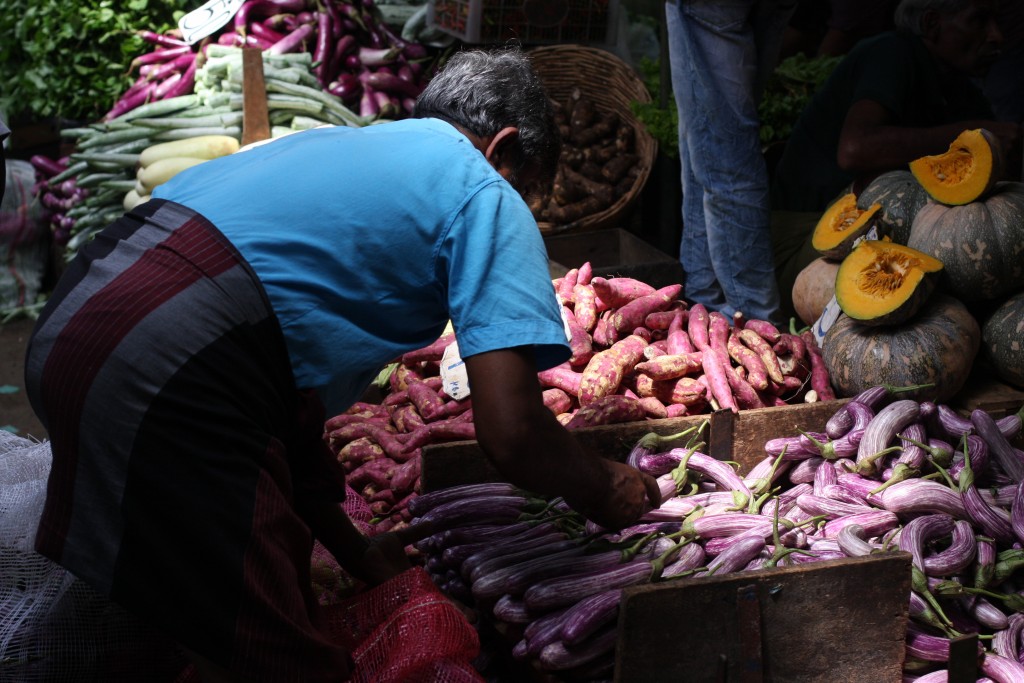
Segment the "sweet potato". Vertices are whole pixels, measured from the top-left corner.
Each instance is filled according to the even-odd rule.
[[[409,438],[403,446],[406,453],[431,444],[444,442],[475,439],[475,427],[473,422],[459,422],[452,420],[447,420],[429,423],[410,434]]]
[[[593,331],[598,319],[598,312],[596,300],[596,294],[591,285],[576,284],[573,289],[574,306],[573,310],[574,316],[577,322],[583,329],[589,333]]]
[[[614,277],[610,278],[594,277],[591,281],[595,294],[610,307],[617,308],[643,296],[653,294],[657,291],[654,286],[634,278],[626,277]]]
[[[670,404],[666,406],[666,418],[672,418],[681,417],[690,413],[687,405],[680,403]]]
[[[683,354],[667,354],[637,363],[634,368],[635,372],[645,374],[656,380],[663,380],[674,379],[694,372],[702,368],[702,351]]]
[[[565,305],[572,305],[574,302],[574,288],[578,281],[579,268],[572,268],[562,277],[556,281],[555,288],[558,295]]]
[[[644,326],[653,331],[668,331],[673,321],[681,314],[684,321],[686,313],[685,308],[675,308],[680,304],[686,305],[682,301],[678,301],[673,304],[673,308],[662,311],[656,311],[649,314],[644,321]]]
[[[578,322],[573,311],[563,306],[563,312],[570,334],[569,344],[572,356],[568,359],[571,366],[585,366],[594,354],[592,337],[586,329]]]
[[[690,307],[687,319],[687,330],[691,341],[696,350],[702,350],[709,345],[709,313],[705,306],[701,304],[695,304]]]
[[[752,321],[748,321],[744,328],[738,332],[738,337],[743,344],[759,355],[764,365],[770,380],[780,383],[784,380],[778,357],[769,344],[761,335],[749,326]]]
[[[552,387],[561,389],[572,396],[576,396],[579,394],[582,376],[581,372],[578,372],[571,367],[567,361],[557,366],[538,372],[538,380],[543,387]]]
[[[417,428],[426,424],[422,417],[411,403],[405,403],[393,408],[391,415],[392,422],[398,431],[402,433],[409,433],[413,431]]]
[[[652,419],[663,419],[668,417],[668,413],[667,406],[661,400],[653,396],[638,399],[644,409],[646,416]]]
[[[412,378],[408,383],[407,391],[409,399],[426,422],[431,422],[447,416],[444,401],[436,390],[432,388],[423,380]]]
[[[354,415],[361,415],[369,417],[375,416],[380,417],[387,417],[388,413],[385,407],[379,404],[369,403],[361,401],[357,401],[345,410],[343,414]]]
[[[615,394],[609,394],[598,398],[586,405],[582,406],[565,426],[569,430],[606,424],[611,424],[643,420],[646,416],[645,409],[640,401],[623,395]]]
[[[836,396],[832,387],[828,370],[824,362],[821,352],[810,330],[804,330],[800,335],[804,342],[811,367],[811,387],[817,394],[819,401],[834,400]]]
[[[616,392],[626,373],[631,370],[642,357],[647,342],[639,336],[631,335],[614,344],[606,350],[596,353],[583,371],[577,396],[581,406],[586,406],[598,399]]]
[[[702,365],[712,396],[721,408],[738,412],[739,408],[737,405],[726,373],[731,371],[731,365],[728,358],[721,358],[716,350],[709,345],[702,352]]]
[[[710,346],[715,349],[718,354],[726,358],[729,356],[727,342],[731,332],[731,324],[729,319],[723,314],[717,311],[713,311],[709,313],[709,320],[708,333]]]
[[[676,284],[660,288],[651,294],[642,296],[619,307],[613,312],[610,323],[619,335],[627,334],[632,330],[642,325],[647,315],[655,311],[667,309],[678,297],[682,289],[682,285]]]
[[[422,348],[405,353],[401,357],[401,365],[410,366],[423,361],[440,361],[448,345],[455,341],[455,335],[450,333],[443,335],[427,346]]]
[[[542,390],[542,398],[545,406],[556,415],[569,411],[572,407],[573,403],[573,398],[568,393],[561,389],[554,387]]]
[[[324,431],[325,435],[344,426],[349,424],[369,422],[378,424],[386,428],[390,426],[391,422],[391,418],[386,414],[382,416],[376,415],[355,414],[343,413],[330,418],[325,422]]]
[[[610,317],[612,313],[607,311],[599,317],[595,326],[592,332],[592,339],[594,344],[600,347],[611,347],[618,339],[618,334],[609,322]]]
[[[337,460],[349,471],[367,462],[384,456],[384,448],[368,437],[361,437],[347,443],[336,452]]]
[[[762,408],[764,404],[755,390],[746,380],[740,376],[739,368],[733,368],[725,370],[725,375],[738,408],[743,409]]]
[[[340,449],[349,442],[362,437],[368,437],[380,445],[387,456],[393,459],[399,459],[405,449],[403,445],[395,435],[395,428],[390,425],[384,426],[375,423],[365,422],[346,425],[327,433],[326,437],[332,449]]]
[[[585,261],[579,268],[578,276],[577,280],[579,284],[588,285],[592,282],[593,274],[593,267],[591,261]]]
[[[360,490],[368,484],[372,484],[379,489],[390,488],[390,478],[399,464],[385,457],[368,461],[351,471],[346,478],[346,483],[355,490]]]
[[[671,354],[686,353],[690,353],[697,350],[693,344],[685,326],[689,315],[688,311],[682,310],[677,310],[671,322],[667,331],[666,338],[667,345],[666,352]]]
[[[396,467],[390,480],[391,487],[398,495],[403,497],[407,494],[412,491],[417,480],[420,477],[422,460],[420,457],[415,457]]]
[[[769,380],[768,375],[761,357],[741,342],[735,329],[729,336],[727,343],[727,351],[729,356],[739,365],[745,368],[747,372],[747,380],[753,389],[763,391],[768,388]]]
[[[743,328],[753,330],[770,344],[774,344],[779,340],[781,333],[775,325],[768,321],[756,319],[749,319],[744,323]]]

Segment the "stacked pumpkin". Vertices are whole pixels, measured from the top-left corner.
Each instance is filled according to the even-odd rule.
[[[981,348],[1001,380],[1024,388],[1024,361],[1020,352],[1024,330],[1024,182],[1002,181],[1003,163],[999,145],[985,129],[963,131],[943,154],[918,158],[906,169],[880,175],[858,195],[844,194],[825,211],[815,230],[812,244],[823,257],[802,272],[793,291],[797,300],[797,289],[834,271],[834,297],[841,311],[822,341],[823,356],[838,396],[852,396],[873,385],[922,386],[915,394],[920,400],[947,401],[963,388]]]

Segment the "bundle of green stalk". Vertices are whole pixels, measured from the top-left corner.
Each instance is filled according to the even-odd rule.
[[[211,135],[225,135],[241,140],[243,111],[241,48],[210,44],[206,49],[203,65],[195,70],[195,92],[141,105],[118,117],[83,127],[62,129],[61,136],[74,142],[75,150],[66,158],[54,162],[39,158],[35,164],[41,178],[39,188],[44,206],[48,207],[55,241],[65,249],[65,259],[70,261],[85,242],[125,210],[125,197],[137,184],[136,173],[141,153],[152,144]],[[272,138],[322,125],[364,126],[374,119],[357,116],[335,96],[323,91],[312,71],[312,56],[308,53],[262,54]]]
[[[701,452],[700,426],[670,437],[649,434],[637,442],[626,461],[657,478],[664,498],[660,508],[649,510],[636,526],[613,534],[598,528],[557,501],[541,500],[506,484],[477,484],[424,493],[409,503],[427,567],[443,591],[523,634],[512,654],[552,671],[572,671],[574,680],[607,677],[612,668],[621,590],[630,585],[757,570],[897,551],[909,552],[913,560],[903,680],[930,683],[947,680],[951,639],[966,634],[979,634],[978,667],[983,676],[998,683],[1024,680],[1024,575],[1017,575],[1024,563],[1024,452],[1017,447],[1023,412],[998,418],[978,408],[966,416],[945,405],[901,397],[901,389],[879,386],[866,390],[837,409],[821,432],[779,436],[765,442],[765,458],[745,475]]]

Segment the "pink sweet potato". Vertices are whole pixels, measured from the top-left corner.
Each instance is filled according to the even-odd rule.
[[[757,393],[751,385],[742,377],[740,372],[741,368],[732,368],[725,371],[725,374],[730,386],[731,392],[738,408],[743,409],[762,408],[764,404]]]
[[[640,401],[623,395],[616,394],[599,397],[587,405],[581,407],[565,426],[569,430],[600,425],[637,421],[645,419],[646,415],[644,407]]]
[[[774,344],[779,340],[781,333],[775,325],[768,321],[756,319],[751,319],[744,322],[743,329],[753,330],[770,344]]]
[[[704,371],[712,396],[721,408],[738,412],[738,408],[726,373],[731,371],[731,364],[727,358],[720,358],[717,351],[709,345],[703,350],[702,363]]]
[[[553,388],[544,389],[542,393],[542,398],[545,406],[556,415],[566,412],[572,408],[573,400],[571,396],[563,390],[558,388],[552,387]]]
[[[425,381],[418,379],[410,379],[407,390],[409,399],[426,422],[431,422],[447,416],[444,401],[435,389],[431,388]]]
[[[684,322],[687,314],[685,302],[678,300],[673,303],[672,307],[663,311],[657,311],[653,312],[646,317],[644,322],[644,326],[653,331],[668,331],[674,320],[681,314]]]
[[[577,284],[574,288],[574,306],[573,311],[576,320],[581,327],[588,332],[593,331],[598,319],[598,312],[596,298],[593,288],[588,285]]]
[[[417,428],[426,424],[422,417],[411,403],[404,403],[393,408],[391,415],[392,422],[400,433],[408,433],[413,431]]]
[[[447,420],[429,423],[410,434],[409,438],[404,445],[404,449],[407,453],[431,444],[453,441],[470,440],[475,439],[475,425],[471,422],[459,422],[452,420]]]
[[[615,343],[618,339],[618,335],[610,323],[609,320],[612,312],[605,312],[599,318],[596,323],[592,333],[593,344],[599,347],[609,347]]]
[[[747,325],[737,333],[741,342],[759,356],[764,364],[768,377],[773,381],[780,383],[784,380],[778,357],[768,342],[749,326],[749,320]]]
[[[368,417],[387,417],[388,413],[385,407],[379,404],[370,403],[358,401],[345,410],[343,414],[354,415],[360,415]]]
[[[634,370],[638,373],[646,374],[655,380],[665,380],[678,378],[702,369],[702,361],[701,352],[679,354],[665,354],[636,364]]]
[[[687,405],[679,403],[675,404],[670,404],[666,406],[666,418],[673,418],[685,416],[689,414],[689,410]]]
[[[562,277],[556,280],[555,287],[557,293],[564,305],[572,305],[574,301],[574,288],[577,283],[579,271],[577,268],[572,268]]]
[[[673,285],[659,289],[651,294],[632,300],[616,309],[611,318],[611,325],[620,336],[627,334],[636,328],[642,326],[645,319],[650,313],[667,309],[678,297],[682,290],[682,285]]]
[[[697,350],[692,342],[685,326],[690,312],[677,310],[674,314],[673,318],[668,328],[666,336],[666,352],[670,354],[689,353]]]
[[[705,306],[701,304],[695,304],[690,307],[687,319],[687,329],[689,337],[695,349],[703,351],[709,344],[709,313]]]
[[[577,396],[581,406],[585,406],[602,397],[613,394],[617,391],[626,373],[630,371],[643,356],[643,351],[648,343],[639,336],[630,335],[603,351],[596,353],[583,371]]]
[[[821,351],[809,330],[804,330],[800,336],[804,341],[811,367],[811,387],[816,393],[819,401],[833,400],[836,398],[830,379],[829,373],[822,356]]]
[[[395,428],[389,425],[385,427],[375,423],[366,422],[346,425],[327,433],[326,437],[332,449],[339,449],[349,442],[362,437],[368,437],[380,445],[388,457],[396,459],[400,458],[405,448],[395,435]]]
[[[638,298],[655,293],[656,288],[651,285],[634,278],[626,277],[614,277],[610,278],[592,277],[591,284],[596,295],[610,308],[618,308]]]
[[[572,310],[563,306],[563,310],[570,334],[569,344],[572,356],[568,359],[571,366],[585,366],[594,354],[592,338],[590,334],[577,320]]]
[[[557,366],[538,372],[538,380],[543,387],[552,387],[561,389],[573,396],[578,396],[580,389],[580,385],[582,378],[582,373],[575,370],[570,366],[568,361]]]
[[[738,364],[747,370],[747,382],[756,390],[762,391],[768,388],[769,380],[768,375],[761,357],[741,342],[736,331],[729,335],[727,343],[728,355]]]
[[[343,413],[327,419],[324,426],[325,434],[338,429],[348,424],[369,422],[378,424],[386,428],[390,424],[391,420],[387,414],[381,415],[373,415],[359,414]]]
[[[427,346],[419,349],[407,352],[401,356],[401,365],[410,366],[420,362],[441,360],[444,352],[448,345],[455,341],[455,334],[445,334]]]
[[[578,279],[579,284],[588,285],[591,283],[593,276],[593,269],[591,261],[588,261],[579,266]]]
[[[667,406],[657,397],[652,396],[638,399],[644,409],[646,417],[653,419],[663,419],[668,417],[668,413]]]
[[[348,471],[367,462],[384,456],[384,448],[368,437],[360,437],[342,446],[336,453],[337,459],[344,467]]]
[[[422,459],[419,457],[414,457],[395,468],[392,476],[390,482],[392,489],[401,497],[412,491],[415,484],[421,473],[421,467]]]
[[[366,462],[350,472],[346,478],[346,483],[355,490],[360,490],[368,484],[372,484],[378,489],[390,488],[390,479],[398,465],[387,457],[383,457]]]
[[[731,332],[730,320],[723,314],[717,311],[713,311],[709,313],[709,320],[708,333],[710,346],[715,349],[718,354],[723,357],[729,357],[727,342]]]

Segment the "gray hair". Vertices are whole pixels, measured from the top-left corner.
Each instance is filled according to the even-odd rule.
[[[922,18],[927,11],[935,11],[945,14],[957,13],[970,5],[970,0],[901,0],[894,12],[894,23],[897,28],[919,36],[923,34]]]
[[[442,68],[429,82],[418,98],[413,111],[414,118],[436,117],[462,127],[475,135],[483,137],[492,136],[509,125],[518,128],[518,148],[512,165],[515,171],[521,171],[527,164],[534,163],[543,181],[550,183],[557,167],[561,142],[551,102],[528,58],[517,46],[492,51],[470,50],[457,52],[450,57]]]

